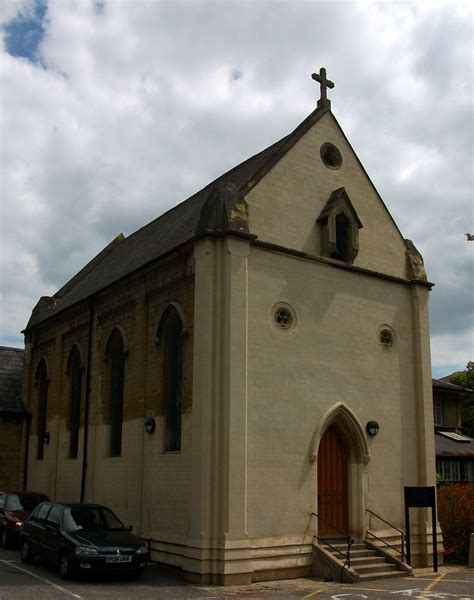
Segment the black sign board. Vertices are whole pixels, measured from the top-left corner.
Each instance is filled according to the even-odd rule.
[[[434,571],[438,572],[437,541],[436,512],[436,498],[434,486],[414,487],[405,486],[404,490],[405,504],[405,524],[407,540],[407,561],[409,565],[411,560],[410,535],[410,526],[409,509],[412,507],[422,507],[431,508],[432,520],[433,552],[433,563]]]
[[[428,507],[435,508],[435,487],[405,487],[405,505],[409,507]]]

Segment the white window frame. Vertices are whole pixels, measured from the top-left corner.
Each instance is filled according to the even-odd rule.
[[[437,460],[436,462],[437,472],[440,476],[442,481],[461,481],[461,468],[460,461],[456,460]]]

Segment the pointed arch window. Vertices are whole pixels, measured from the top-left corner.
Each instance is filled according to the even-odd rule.
[[[109,407],[108,405],[110,428],[110,456],[120,456],[122,448],[123,401],[124,389],[125,367],[125,350],[123,338],[118,329],[114,329],[108,341],[106,354],[108,365],[109,393]]]
[[[340,188],[332,193],[330,197],[317,220],[320,226],[321,236],[321,252],[323,256],[339,260],[348,264],[352,264],[357,256],[359,249],[359,229],[362,228],[362,224],[344,188]]]
[[[330,257],[338,260],[347,261],[350,239],[350,231],[351,223],[347,216],[343,213],[338,213],[335,218],[335,224],[336,236],[334,247],[331,253]]]
[[[69,356],[67,372],[69,379],[69,458],[74,459],[78,457],[79,437],[82,389],[82,373],[83,371],[80,354],[77,346],[74,346]]]
[[[38,434],[37,449],[37,459],[41,461],[44,457],[44,449],[46,433],[47,413],[47,405],[49,381],[46,361],[42,358],[37,368],[35,379],[37,390],[38,405],[37,422],[37,430]]]
[[[163,317],[159,328],[162,334],[164,351],[164,370],[163,383],[165,410],[165,451],[181,451],[181,420],[184,342],[184,335],[183,324],[179,314],[175,307],[171,306],[167,310]]]

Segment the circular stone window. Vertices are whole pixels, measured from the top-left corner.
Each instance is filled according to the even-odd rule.
[[[278,303],[273,309],[272,313],[273,321],[276,327],[281,330],[287,331],[291,330],[294,326],[296,322],[296,317],[294,312],[292,308],[288,305],[283,303]]]
[[[340,152],[332,143],[326,143],[321,146],[320,155],[323,162],[328,168],[333,169],[339,169],[342,164],[342,157]]]

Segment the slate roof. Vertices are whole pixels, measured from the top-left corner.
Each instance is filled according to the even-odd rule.
[[[211,205],[208,200],[219,195],[219,190],[227,185],[235,186],[242,199],[319,119],[331,109],[328,101],[314,111],[287,136],[227,172],[186,200],[127,237],[121,234],[53,296],[41,298],[34,309],[27,325],[25,331],[68,308],[92,296],[96,293],[150,263],[209,233],[209,229],[200,230],[203,207]],[[383,201],[379,196],[380,201],[385,208]]]
[[[450,376],[439,379],[432,379],[433,387],[437,389],[456,392],[467,392],[472,391],[467,388],[454,384],[449,382]]]
[[[23,355],[24,351],[22,349],[0,346],[0,412],[17,413],[24,413],[25,411],[21,397],[21,382],[23,363]]]
[[[329,109],[323,107],[315,110],[287,136],[222,175],[194,195],[127,237],[121,234],[52,297],[42,297],[33,311],[25,331],[48,318],[81,301],[155,260],[181,247],[197,238],[201,212],[208,198],[223,184],[235,185],[242,194],[246,194]]]
[[[435,453],[437,457],[454,457],[467,458],[474,457],[474,440],[472,439],[468,442],[457,442],[437,433],[435,435]]]
[[[317,220],[320,221],[327,221],[330,215],[334,208],[339,202],[342,198],[346,205],[348,206],[359,229],[363,227],[363,226],[350,200],[344,187],[342,187],[332,192],[330,197],[323,209]]]

